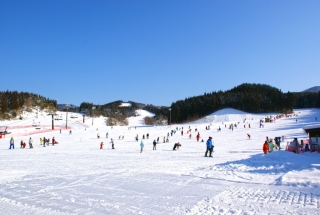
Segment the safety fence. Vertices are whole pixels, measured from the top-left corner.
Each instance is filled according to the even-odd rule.
[[[71,129],[71,127],[59,126],[55,126],[55,129],[53,130],[49,127],[51,127],[51,125],[47,125],[47,126],[36,127],[39,128],[34,131],[30,131],[20,132],[22,131],[16,132],[11,132],[12,133],[6,134],[2,134],[0,138],[11,137],[29,136],[30,135],[39,134],[43,133],[56,131],[59,130],[67,130]],[[8,129],[18,129],[25,128],[30,128],[34,126],[8,126]],[[9,132],[11,131],[9,130]]]

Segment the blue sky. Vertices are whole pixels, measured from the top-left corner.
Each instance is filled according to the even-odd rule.
[[[149,104],[169,106],[172,102],[208,92],[230,89],[243,83],[254,83],[267,84],[278,88],[285,92],[290,91],[295,92],[320,85],[320,1],[266,0],[225,0],[221,1],[155,0],[136,1],[104,0],[83,1],[79,0],[27,0],[0,0],[0,72],[2,77],[0,90],[32,92],[53,99],[58,99],[58,103],[69,103],[77,105],[84,101],[102,105],[116,100],[133,101]]]

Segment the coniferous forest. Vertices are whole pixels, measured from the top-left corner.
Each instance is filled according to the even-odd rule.
[[[42,96],[36,94],[25,92],[9,91],[5,91],[7,92],[0,92],[0,119],[8,119],[12,117],[16,117],[22,109],[27,110],[31,108],[36,106],[41,109],[47,109],[56,110],[57,105],[57,101],[55,100],[51,100]]]
[[[183,100],[179,100],[172,103],[171,107],[160,107],[131,102],[132,106],[128,108],[118,108],[122,101],[117,101],[103,105],[96,105],[86,102],[82,102],[78,111],[90,111],[86,113],[91,115],[92,107],[96,106],[95,113],[99,115],[108,116],[112,113],[117,112],[129,116],[136,109],[144,109],[152,112],[156,114],[155,118],[160,118],[167,117],[168,120],[171,113],[171,123],[177,123],[186,122],[199,119],[223,108],[232,108],[251,113],[264,113],[273,112],[286,114],[291,113],[294,108],[320,108],[320,92],[290,92],[284,93],[277,88],[262,84],[249,84],[245,83],[226,91],[222,91],[207,93],[203,95],[190,97]],[[20,110],[27,110],[36,106],[41,109],[57,110],[57,101],[33,93],[12,91],[0,92],[0,119],[7,119],[18,116]]]
[[[262,84],[243,84],[223,92],[221,91],[209,93],[205,93],[204,95],[191,97],[172,103],[171,108],[171,117],[172,123],[178,123],[196,120],[224,108],[232,108],[251,113],[264,113],[271,112],[284,113],[284,114],[292,112],[293,108],[311,108],[320,107],[320,92],[316,93],[292,93],[290,92],[284,93],[280,90],[271,86]]]

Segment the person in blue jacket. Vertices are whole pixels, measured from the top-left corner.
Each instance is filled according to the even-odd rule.
[[[206,143],[207,149],[205,153],[205,157],[207,157],[207,153],[209,152],[209,157],[212,157],[213,145],[212,141],[212,137],[209,137],[209,138]]]
[[[11,137],[10,142],[10,148],[8,149],[11,149],[11,146],[14,150],[14,141],[13,137]]]
[[[140,146],[141,150],[140,151],[141,154],[143,151],[144,145],[143,141],[141,141]]]

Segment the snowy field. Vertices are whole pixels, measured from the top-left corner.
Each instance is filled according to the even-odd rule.
[[[224,109],[193,123],[180,125],[148,127],[143,126],[143,117],[153,114],[140,110],[141,116],[129,118],[129,127],[110,127],[105,125],[105,118],[87,118],[82,124],[82,115],[74,113],[68,114],[68,125],[72,130],[72,134],[66,128],[66,113],[61,112],[57,115],[64,120],[55,120],[56,130],[51,131],[51,117],[41,112],[36,119],[36,113],[26,115],[24,120],[1,121],[0,126],[16,126],[8,129],[11,134],[0,140],[0,214],[12,215],[33,214],[49,215],[64,214],[189,214],[320,214],[320,152],[296,154],[285,151],[286,142],[296,137],[300,140],[308,138],[301,127],[319,124],[320,109],[295,110],[297,116],[280,119],[272,123],[264,123],[264,128],[259,128],[259,121],[268,114],[259,115],[249,114],[232,109]],[[284,135],[285,139],[281,144],[283,149],[266,155],[262,154],[262,145],[267,135],[272,138]],[[212,159],[204,156],[206,148],[205,143],[209,136],[213,137],[215,147]],[[50,138],[54,137],[60,144],[43,147],[38,140],[42,137]],[[177,127],[178,131],[170,138],[169,143],[163,143],[162,138]],[[140,139],[149,132],[151,138],[143,140],[145,145],[144,152],[140,154]],[[9,140],[12,135],[15,140],[15,150],[9,150]],[[157,146],[157,150],[152,150],[152,141],[160,136],[160,142]],[[181,150],[172,151],[173,144],[179,141],[182,145]],[[197,127],[204,142],[196,142]],[[31,136],[34,141],[34,149],[29,149],[28,140]],[[27,142],[27,149],[20,149],[20,140]],[[230,123],[239,124],[233,131],[227,128]],[[115,139],[115,150],[111,149],[110,138]],[[190,140],[187,132],[189,125],[192,130],[192,136]],[[43,133],[22,136],[36,130]],[[99,149],[102,140],[105,144],[103,149]],[[139,142],[134,141],[137,134],[139,135]],[[212,123],[210,130],[204,128]],[[184,136],[179,132],[183,126]],[[216,131],[220,125],[222,132]],[[249,132],[251,139],[246,138]],[[97,138],[98,132],[101,137]]]

